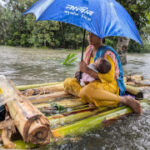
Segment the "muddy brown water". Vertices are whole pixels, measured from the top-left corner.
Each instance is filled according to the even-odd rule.
[[[13,81],[17,85],[22,85],[31,84],[52,82],[63,81],[65,78],[73,76],[78,67],[77,62],[73,65],[67,66],[62,65],[62,63],[67,54],[73,52],[68,50],[56,50],[38,49],[32,48],[34,49],[20,48],[8,47],[0,46],[0,74],[5,75]],[[110,126],[105,128],[93,131],[82,136],[79,140],[75,139],[73,141],[68,138],[65,142],[60,145],[54,146],[49,146],[44,149],[76,150],[146,150],[150,149],[150,110],[148,110],[141,115],[143,116],[133,115],[117,121]],[[128,54],[128,64],[123,67],[125,74],[141,74],[146,78],[150,78],[150,54]],[[80,52],[73,51],[77,53],[78,61],[80,60]]]

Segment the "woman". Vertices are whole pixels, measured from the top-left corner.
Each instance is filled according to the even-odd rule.
[[[135,113],[137,113],[141,114],[142,110],[139,102],[129,96],[118,96],[120,95],[118,94],[123,95],[125,91],[125,87],[123,81],[123,76],[122,67],[117,54],[111,47],[104,46],[102,39],[91,33],[89,33],[88,37],[89,45],[87,49],[85,54],[84,61],[80,62],[79,65],[79,69],[80,71],[88,74],[94,78],[97,79],[84,87],[81,87],[79,83],[76,78],[69,78],[64,81],[64,87],[65,91],[75,96],[81,97],[83,101],[84,100],[88,102],[94,104],[98,107],[101,106],[105,106],[112,107],[116,106],[120,103],[127,105],[132,108]],[[105,74],[101,74],[94,71],[87,67],[87,65],[92,63],[99,57],[105,58],[106,59],[110,62],[111,66],[111,70],[107,73]]]

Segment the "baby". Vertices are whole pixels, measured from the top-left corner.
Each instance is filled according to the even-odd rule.
[[[98,73],[105,74],[109,72],[111,68],[111,65],[107,59],[102,58],[98,58],[95,62],[96,63],[88,65],[88,67]],[[95,80],[94,78],[89,75],[85,73],[82,73],[82,78],[80,80],[80,85],[83,86],[84,86],[89,83]]]

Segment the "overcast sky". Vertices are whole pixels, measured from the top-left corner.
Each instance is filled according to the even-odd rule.
[[[5,2],[1,0],[0,0],[0,4],[3,5],[4,5]]]

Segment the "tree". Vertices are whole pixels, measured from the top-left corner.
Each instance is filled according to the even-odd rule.
[[[142,34],[143,33],[141,29],[146,26],[146,24],[150,22],[150,6],[149,8],[150,4],[150,1],[148,0],[125,0],[127,1],[122,0],[118,0],[126,9],[129,13],[133,19],[136,25],[139,30],[139,32]],[[117,46],[117,50],[120,56],[122,63],[122,64],[126,64],[127,63],[126,56],[127,51],[129,46],[131,47],[131,43],[133,46],[134,44],[136,45],[137,44],[140,48],[140,45],[136,43],[132,40],[132,44],[130,41],[128,38],[120,37],[119,36]],[[128,43],[130,42],[130,44]]]
[[[35,16],[31,14],[26,16],[22,15],[24,11],[32,5],[36,0],[5,0],[6,4],[5,7],[0,6],[0,29],[1,27],[0,34],[0,44],[16,46],[33,47],[33,46],[37,47],[41,47],[62,48],[70,48],[77,49],[81,47],[82,45],[82,29],[69,24],[56,22],[52,21],[46,21],[36,22],[35,20]],[[149,22],[150,16],[150,10],[149,5],[150,7],[150,1],[148,0],[118,0],[127,10],[134,20],[141,34],[142,34],[146,33],[141,29],[146,26],[146,23]],[[123,48],[127,48],[128,46],[128,42],[124,40],[126,39],[118,38],[118,41],[118,45],[116,41],[117,38],[113,37],[110,38],[106,40],[106,42],[114,47],[118,46],[117,50],[122,53],[124,54]],[[119,43],[119,42],[124,41],[125,41],[125,44]],[[129,45],[130,46],[131,45],[131,41]]]

